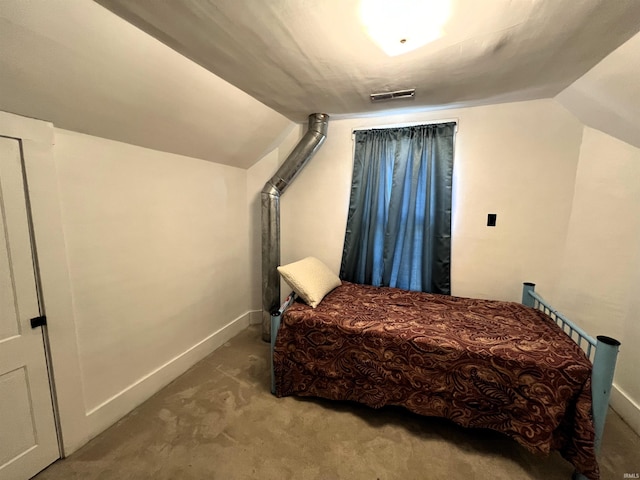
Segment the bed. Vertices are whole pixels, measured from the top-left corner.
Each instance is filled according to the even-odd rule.
[[[397,404],[421,415],[447,418],[462,426],[488,428],[506,434],[531,451],[544,454],[556,449],[575,466],[575,479],[599,479],[596,456],[604,424],[619,342],[606,336],[593,339],[545,302],[528,282],[523,287],[523,303],[480,300],[340,282],[315,308],[296,300],[293,293],[272,317],[272,392],[277,396],[299,395],[360,402],[374,408]]]

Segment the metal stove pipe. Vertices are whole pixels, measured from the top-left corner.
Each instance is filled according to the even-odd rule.
[[[280,263],[280,209],[279,202],[280,196],[292,182],[295,177],[312,157],[324,141],[326,137],[329,115],[321,113],[316,113],[309,116],[308,130],[300,141],[275,174],[265,185],[261,194],[262,226],[262,340],[269,342],[271,335],[271,313],[278,310],[280,306],[280,281],[277,269]]]

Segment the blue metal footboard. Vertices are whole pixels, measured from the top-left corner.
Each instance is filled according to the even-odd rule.
[[[618,352],[621,344],[618,340],[605,336],[598,336],[593,338],[555,309],[539,295],[535,291],[535,284],[527,282],[523,284],[522,303],[527,306],[538,309],[548,316],[576,343],[581,347],[593,365],[592,372],[592,409],[595,433],[595,449],[597,454],[600,448],[609,402]],[[587,480],[582,474],[577,472],[573,475],[574,480]]]

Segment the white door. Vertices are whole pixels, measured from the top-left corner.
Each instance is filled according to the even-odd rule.
[[[36,474],[59,457],[53,410],[44,349],[42,327],[32,328],[29,319],[40,316],[27,211],[20,144],[18,140],[0,136],[0,480],[25,480]]]

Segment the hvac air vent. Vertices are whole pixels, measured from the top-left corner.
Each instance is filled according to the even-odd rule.
[[[374,93],[370,94],[371,102],[379,102],[393,100],[414,98],[415,94],[415,89],[405,89],[407,90],[402,90],[391,92]]]

